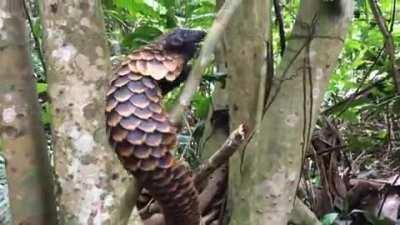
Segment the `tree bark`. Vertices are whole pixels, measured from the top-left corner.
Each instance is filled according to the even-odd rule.
[[[23,4],[23,0],[2,0],[0,4],[0,109],[1,116],[0,127],[1,142],[5,151],[9,190],[9,194],[13,224],[48,225],[56,225],[56,209],[53,194],[53,180],[44,132],[40,119],[40,113],[33,75],[26,44],[27,40]]]
[[[322,225],[322,224],[318,219],[314,213],[299,199],[296,199],[294,204],[293,209],[290,215],[290,219],[289,220],[291,224],[300,225]]]
[[[241,159],[232,160],[233,202],[234,208],[231,225],[243,224],[262,225],[268,224],[279,225],[286,225],[292,209],[299,178],[304,152],[308,145],[322,99],[332,71],[343,45],[344,37],[351,19],[352,11],[352,2],[341,0],[342,8],[338,11],[326,8],[321,0],[304,0],[301,4],[294,28],[285,53],[276,75],[267,105],[266,112],[253,138],[245,150]],[[233,72],[232,76],[242,76],[248,78],[254,76],[254,72],[246,75],[244,70],[241,74]],[[230,89],[235,93],[240,89],[247,89],[240,83]],[[243,93],[235,99],[244,98],[249,93]],[[236,65],[243,65],[242,61],[235,60]],[[238,35],[239,39],[249,37],[244,35]],[[236,114],[244,109],[239,107]],[[260,71],[254,69],[249,71]]]
[[[267,68],[266,60],[269,37],[271,5],[271,1],[267,0],[251,0],[243,2],[241,7],[237,10],[236,15],[231,22],[224,37],[224,54],[226,58],[227,70],[227,81],[229,113],[229,124],[231,131],[237,127],[241,123],[245,123],[251,130],[255,129],[257,122],[260,122],[263,110],[263,104],[265,100],[265,93],[267,84],[265,80]],[[240,204],[243,198],[247,198],[254,194],[246,190],[241,187],[241,178],[240,168],[243,155],[243,150],[233,156],[230,161],[230,185],[229,183],[230,192],[229,196],[232,198],[229,202],[230,207],[233,211],[232,220],[230,224],[251,224],[248,217],[240,213],[247,212],[241,208],[249,207],[245,210],[255,210],[248,201],[249,205]]]
[[[60,1],[44,0],[41,4],[44,32],[44,46],[45,56],[48,66],[49,92],[53,117],[53,131],[55,155],[55,172],[57,176],[57,198],[60,214],[60,223],[67,225],[97,225],[120,224],[120,213],[125,211],[119,209],[128,182],[132,182],[120,165],[109,145],[106,137],[104,112],[105,92],[104,88],[110,71],[109,53],[106,46],[103,17],[100,0],[75,0],[61,3]]]
[[[244,121],[249,128],[254,128],[256,121],[258,109],[258,101],[265,96],[259,96],[260,85],[266,85],[262,83],[262,77],[264,76],[266,63],[266,44],[268,40],[267,31],[267,26],[271,9],[271,4],[269,0],[249,0],[242,3],[236,13],[227,29],[224,37],[225,51],[224,55],[226,56],[228,77],[227,82],[228,98],[230,114],[230,128],[235,129]]]

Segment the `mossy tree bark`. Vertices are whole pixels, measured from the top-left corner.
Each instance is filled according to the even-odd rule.
[[[44,45],[45,57],[48,67],[48,76],[49,92],[53,117],[53,131],[55,155],[55,171],[57,179],[57,200],[60,210],[59,215],[61,224],[70,225],[92,225],[119,224],[121,199],[125,191],[127,183],[131,181],[115,156],[108,144],[104,123],[105,85],[110,74],[109,52],[106,46],[103,16],[101,8],[101,0],[76,0],[64,2],[49,0],[43,0],[41,4],[42,17],[44,30]]]
[[[329,78],[343,45],[344,37],[351,19],[352,11],[352,2],[341,0],[343,7],[339,14],[333,14],[338,11],[327,9],[320,0],[308,0],[302,1],[291,37],[289,41],[287,50],[277,70],[267,104],[266,111],[261,120],[256,119],[259,111],[264,109],[263,105],[257,103],[263,96],[255,93],[263,93],[257,88],[264,88],[260,78],[263,65],[261,61],[263,49],[261,45],[265,39],[252,40],[258,37],[265,37],[264,33],[266,29],[261,29],[258,21],[268,21],[269,14],[264,11],[270,8],[270,1],[259,0],[244,2],[242,11],[235,18],[237,22],[232,23],[228,33],[233,40],[227,43],[228,52],[227,56],[229,76],[228,83],[231,96],[230,113],[232,123],[248,122],[251,127],[256,127],[254,135],[241,157],[233,157],[231,161],[231,183],[234,209],[230,225],[248,224],[255,225],[271,224],[276,225],[286,225],[291,211],[299,178],[303,155],[308,143]],[[248,27],[260,29],[247,29]],[[234,34],[240,30],[240,34]],[[247,9],[247,13],[242,12]]]
[[[0,134],[2,146],[5,152],[8,179],[10,191],[10,200],[13,224],[48,225],[57,225],[53,193],[53,185],[45,135],[40,119],[40,112],[33,74],[26,45],[27,41],[25,29],[25,18],[22,0],[2,0],[0,4],[0,107]]]

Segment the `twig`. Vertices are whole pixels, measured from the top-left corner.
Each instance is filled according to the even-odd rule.
[[[392,145],[393,147],[392,138],[393,134],[392,131],[393,131],[391,119],[391,111],[388,103],[385,107],[385,111],[384,118],[386,124],[387,134],[387,152],[390,154],[392,151]]]
[[[282,13],[282,8],[279,0],[273,0],[274,8],[275,13],[277,22],[278,23],[280,42],[280,54],[282,57],[284,53],[286,48],[286,39],[285,35],[283,18]]]
[[[392,34],[390,32],[385,22],[385,20],[380,10],[380,9],[375,0],[369,0],[370,7],[379,28],[384,38],[385,42],[385,49],[390,61],[392,73],[393,78],[396,89],[396,92],[400,94],[400,73],[399,69],[396,64],[395,49],[395,47]]]
[[[351,96],[328,108],[321,113],[323,115],[329,115],[333,113],[339,109],[344,108],[344,109],[348,107],[346,106],[351,103],[353,101],[357,99],[361,96],[366,96],[369,92],[371,90],[385,81],[390,77],[387,76],[383,78],[379,80],[378,80],[361,90],[359,90],[361,87],[361,85],[359,85],[356,91]]]
[[[28,22],[32,36],[34,40],[36,49],[38,56],[43,68],[44,73],[44,77],[47,77],[47,69],[46,65],[42,52],[43,52],[42,49],[41,43],[39,39],[34,31],[33,26],[33,24],[26,1],[22,1],[23,6],[26,18],[28,21]]]
[[[199,55],[198,59],[195,62],[188,79],[180,96],[179,100],[179,104],[176,105],[171,112],[169,118],[171,122],[177,124],[180,120],[183,113],[185,109],[189,106],[193,96],[197,89],[200,83],[202,74],[212,59],[212,56],[215,48],[226,28],[235,11],[241,4],[242,0],[226,0],[219,11],[213,24],[209,31]]]
[[[306,158],[308,158],[312,157],[316,155],[319,156],[324,154],[329,153],[336,151],[340,151],[348,147],[347,145],[339,145],[341,146],[337,146],[329,148],[328,148],[322,151],[316,152],[316,154],[308,154],[307,153]]]
[[[288,59],[288,63],[281,74],[280,78],[275,91],[272,94],[264,109],[264,115],[275,100],[275,99],[278,95],[283,84],[287,79],[289,79],[287,76],[289,71],[296,61],[305,48],[308,46],[315,37],[315,27],[319,19],[319,15],[317,13],[313,18],[311,25],[305,23],[304,26],[308,26],[310,30],[310,34],[306,36],[298,35],[295,34],[291,37],[294,39],[304,39],[304,43],[297,49],[295,51],[293,57]]]
[[[199,166],[197,171],[195,175],[194,182],[197,186],[200,183],[222,165],[228,161],[230,157],[234,154],[239,147],[246,139],[248,135],[248,132],[244,125],[242,124],[234,131],[233,131],[225,142],[209,159]]]
[[[394,26],[394,25],[396,18],[396,4],[397,0],[394,0],[393,2],[393,6],[392,10],[391,19],[389,27],[389,32],[392,33]]]
[[[373,69],[377,63],[382,54],[383,50],[383,47],[379,52],[377,57],[376,58],[375,62],[370,66],[367,72],[359,83],[359,84],[355,92],[355,93],[359,92],[359,91],[366,81]],[[344,108],[337,114],[339,118],[345,111],[346,111],[349,104],[355,100],[355,95],[352,95],[349,102],[347,103],[346,104]]]
[[[379,218],[382,212],[383,208],[384,205],[387,199],[389,193],[387,192],[389,191],[386,191],[382,202],[381,204],[377,215],[378,215],[378,219]],[[391,187],[392,186],[394,186],[400,178],[400,174],[398,174],[392,183]]]

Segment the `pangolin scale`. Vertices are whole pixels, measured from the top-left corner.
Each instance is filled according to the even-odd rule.
[[[126,61],[122,63],[115,72],[106,95],[106,123],[110,142],[124,167],[139,180],[142,186],[148,190],[154,199],[158,201],[162,209],[167,225],[200,225],[200,216],[197,191],[194,186],[190,172],[184,165],[173,157],[171,150],[175,147],[177,128],[169,122],[167,115],[161,105],[162,96],[159,81],[174,81],[180,74],[187,61],[193,56],[198,42],[204,37],[205,33],[201,31],[182,29],[176,29],[156,42],[135,51],[129,55]]]

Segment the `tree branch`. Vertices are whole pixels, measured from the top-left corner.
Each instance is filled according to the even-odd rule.
[[[35,48],[37,52],[39,60],[40,60],[44,73],[44,77],[47,78],[47,67],[43,56],[43,52],[41,42],[39,38],[35,32],[34,31],[34,26],[26,1],[22,1],[23,6],[25,15],[28,22],[29,26],[33,39],[35,43]]]
[[[194,181],[196,186],[200,183],[222,165],[228,161],[230,157],[234,154],[239,147],[244,141],[248,135],[248,131],[245,126],[246,125],[241,124],[237,129],[233,131],[225,142],[210,158],[200,165],[195,175]]]
[[[286,45],[286,40],[284,27],[284,23],[282,13],[282,7],[279,0],[273,0],[275,14],[279,29],[280,45],[280,55],[283,56],[284,51],[285,53]]]
[[[195,62],[188,79],[184,87],[182,94],[180,95],[179,102],[174,108],[171,112],[169,118],[171,122],[176,124],[180,122],[182,115],[184,111],[190,104],[193,95],[196,91],[199,84],[201,80],[201,76],[205,69],[208,65],[212,59],[212,56],[215,48],[226,28],[235,11],[239,6],[243,0],[227,0],[223,5],[219,11],[213,24],[209,31],[199,55],[198,59]]]
[[[396,93],[400,93],[400,70],[396,64],[395,49],[395,47],[392,34],[390,32],[385,22],[385,20],[377,3],[375,0],[369,0],[370,7],[379,28],[384,38],[385,42],[385,49],[390,61],[392,73],[392,75],[396,89]]]

